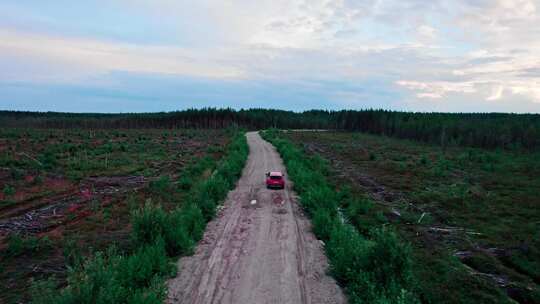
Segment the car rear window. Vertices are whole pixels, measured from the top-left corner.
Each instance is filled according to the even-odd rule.
[[[279,176],[270,176],[270,179],[275,180],[279,180],[283,177]]]

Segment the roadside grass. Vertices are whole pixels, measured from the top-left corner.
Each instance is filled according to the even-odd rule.
[[[420,303],[414,292],[416,283],[412,273],[413,266],[410,253],[410,246],[399,238],[396,233],[389,228],[373,226],[360,229],[348,223],[347,214],[343,214],[340,210],[344,207],[350,210],[369,211],[369,204],[362,200],[353,200],[337,192],[325,177],[329,169],[326,161],[319,157],[308,157],[292,143],[280,137],[279,131],[273,130],[262,132],[263,137],[275,146],[284,160],[290,177],[294,184],[295,191],[300,195],[300,203],[303,208],[312,219],[313,230],[317,237],[325,242],[325,250],[330,262],[330,272],[343,287],[351,303]]]
[[[334,132],[287,132],[281,136],[299,145],[309,155],[320,155],[329,160],[332,168],[330,177],[343,194],[363,202],[352,207],[345,203],[342,211],[350,222],[365,233],[372,226],[391,226],[403,238],[411,243],[411,255],[414,262],[413,273],[417,283],[417,296],[424,303],[540,303],[538,274],[540,262],[540,201],[537,193],[540,188],[540,154],[535,152],[492,150],[457,147],[449,147],[443,151],[440,147],[411,141],[358,133]]]

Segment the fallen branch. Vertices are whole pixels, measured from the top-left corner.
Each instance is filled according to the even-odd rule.
[[[420,224],[422,220],[426,214],[426,212],[423,212],[419,219],[417,223]]]
[[[43,167],[43,164],[39,161],[26,153],[22,152],[18,154],[25,157],[26,157],[31,160],[32,160],[38,164],[39,164],[39,166]]]
[[[482,235],[482,233],[471,231],[469,230],[468,232],[465,228],[453,227],[442,228],[436,227],[430,227],[429,229],[430,231],[446,233],[463,232],[467,234],[476,235]]]

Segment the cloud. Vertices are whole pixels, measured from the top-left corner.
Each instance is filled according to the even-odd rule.
[[[475,83],[467,82],[451,82],[437,81],[429,82],[407,81],[397,81],[396,84],[418,92],[416,96],[419,98],[424,98],[439,99],[444,97],[450,93],[477,93],[477,88],[475,87]]]
[[[532,102],[540,104],[540,81],[536,80],[532,81],[516,81],[502,82],[498,81],[488,82],[479,81],[459,82],[446,82],[438,81],[428,82],[406,81],[397,81],[396,84],[416,92],[416,96],[421,99],[441,99],[452,94],[470,94],[487,101],[497,101],[502,99],[506,94],[507,98],[514,98],[510,95],[520,95]]]
[[[262,94],[274,99],[287,98],[290,105],[294,100],[295,91],[301,99],[307,96],[316,102],[310,107],[378,107],[409,109],[454,109],[454,105],[462,106],[462,110],[499,105],[540,111],[540,33],[539,0],[460,0],[456,1],[392,0],[387,1],[321,0],[261,0],[256,2],[204,0],[198,1],[149,0],[87,1],[76,4],[58,0],[43,2],[5,0],[0,7],[0,84],[91,86],[97,97],[101,89],[107,95],[111,88],[138,91],[145,83],[124,82],[124,73],[147,75],[154,80],[163,76],[175,78],[174,86],[185,88],[194,79],[227,89],[216,91],[200,86],[191,97],[205,100],[234,99],[257,104]],[[173,100],[179,96],[155,89],[153,98]],[[288,94],[271,93],[286,88]],[[152,95],[144,93],[141,98],[151,100]]]
[[[422,25],[417,28],[418,34],[422,37],[429,38],[431,39],[436,38],[437,32],[433,27],[425,25]]]
[[[412,77],[407,77],[395,83],[409,89],[419,98],[448,98],[452,94],[466,93],[490,102],[506,102],[524,98],[535,103],[540,103],[540,97],[538,90],[540,80],[536,72],[540,67],[540,31],[537,26],[540,22],[540,17],[537,10],[540,1],[526,0],[499,0],[495,1],[461,1],[456,11],[455,22],[450,24],[460,30],[459,39],[474,47],[472,51],[462,52],[445,57],[448,64],[440,67],[437,79],[424,79]],[[525,47],[522,41],[527,41]]]
[[[491,101],[497,100],[501,99],[502,96],[504,91],[504,87],[502,86],[497,86],[499,87],[495,87],[491,96],[487,97],[486,100]]]
[[[242,76],[242,72],[236,68],[220,64],[217,60],[213,61],[204,56],[204,52],[200,51],[168,46],[146,46],[86,39],[63,38],[8,31],[0,31],[0,52],[3,58],[23,57],[32,60],[40,60],[48,62],[56,62],[58,66],[69,66],[77,72],[82,74],[105,73],[112,71],[123,71],[168,74],[187,75],[200,77],[221,78],[236,78]],[[41,71],[42,75],[24,75],[24,77],[36,77],[43,78],[51,71]],[[29,70],[29,74],[33,74],[37,71]],[[65,73],[64,69],[60,69],[61,74]]]

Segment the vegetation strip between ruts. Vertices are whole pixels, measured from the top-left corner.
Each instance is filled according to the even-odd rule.
[[[288,141],[279,137],[279,131],[271,130],[262,132],[263,138],[271,142],[277,149],[284,161],[291,179],[294,183],[294,189],[299,194],[301,206],[311,218],[315,235],[325,243],[325,250],[330,262],[330,272],[344,288],[350,303],[420,303],[414,292],[415,281],[412,274],[412,262],[410,256],[410,246],[401,241],[394,232],[386,228],[373,228],[363,234],[354,226],[348,223],[345,213],[341,212],[341,207],[356,208],[363,208],[368,203],[363,200],[356,199],[345,193],[338,193],[330,186],[325,177],[329,169],[327,164],[321,157],[308,157],[298,148]]]
[[[217,164],[209,164],[207,159],[203,159],[188,170],[193,176],[183,176],[179,182],[180,187],[189,192],[188,200],[169,212],[148,200],[143,207],[132,212],[132,241],[135,249],[129,254],[119,252],[112,246],[105,252],[99,252],[83,262],[74,256],[69,266],[68,285],[58,293],[54,280],[33,283],[33,303],[162,303],[166,294],[165,279],[174,274],[175,268],[171,258],[191,253],[196,243],[202,236],[206,223],[215,216],[217,205],[223,201],[229,190],[233,188],[243,169],[249,150],[244,133],[239,131],[228,147],[226,156]],[[192,182],[205,170],[203,169],[216,168],[210,177],[197,183]]]

